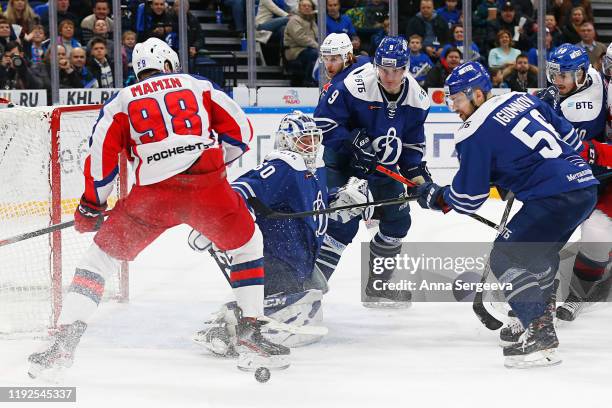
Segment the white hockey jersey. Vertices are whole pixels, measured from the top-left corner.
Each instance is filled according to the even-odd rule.
[[[123,89],[105,104],[93,129],[89,142],[90,151],[85,163],[85,198],[92,203],[104,204],[112,189],[113,181],[118,173],[118,154],[125,149],[131,160],[137,185],[149,185],[169,178],[188,169],[200,156],[205,149],[223,148],[225,163],[230,163],[246,152],[253,133],[251,125],[242,109],[227,95],[213,86],[208,80],[188,74],[157,74],[143,81]]]

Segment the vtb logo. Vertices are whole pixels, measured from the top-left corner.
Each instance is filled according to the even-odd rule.
[[[396,164],[401,154],[402,148],[402,143],[399,137],[397,137],[395,127],[391,127],[386,135],[377,137],[372,143],[374,150],[377,154],[380,164],[387,165]]]

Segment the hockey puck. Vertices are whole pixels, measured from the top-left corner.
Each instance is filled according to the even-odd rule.
[[[258,382],[263,383],[267,382],[270,379],[271,375],[269,369],[264,367],[260,367],[256,369],[255,374],[255,378]]]

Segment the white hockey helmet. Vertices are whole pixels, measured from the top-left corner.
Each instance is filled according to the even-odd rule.
[[[611,42],[607,49],[606,53],[603,57],[602,64],[602,70],[604,74],[605,75],[609,78],[612,77],[612,44]]]
[[[301,155],[304,159],[306,166],[311,170],[316,170],[316,160],[323,136],[322,131],[317,125],[314,119],[297,110],[295,110],[282,118],[276,133],[276,148],[280,150],[288,150]]]
[[[145,42],[136,44],[133,51],[133,68],[136,75],[138,78],[140,72],[147,70],[155,70],[166,73],[171,72],[178,72],[180,69],[180,65],[178,56],[174,50],[165,42],[157,38],[148,38]],[[170,63],[172,70],[168,71],[165,65],[166,61]]]
[[[320,46],[320,53],[321,57],[326,56],[337,55],[341,56],[345,64],[347,63],[348,59],[348,55],[353,53],[353,47],[350,37],[345,33],[331,33],[325,38],[323,42]]]

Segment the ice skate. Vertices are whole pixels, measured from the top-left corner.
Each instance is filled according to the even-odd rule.
[[[27,374],[32,378],[45,377],[51,379],[57,375],[62,370],[72,366],[74,357],[75,350],[87,326],[83,321],[75,321],[73,324],[60,326],[58,333],[54,336],[52,344],[43,351],[31,354],[28,359],[30,366]]]
[[[374,285],[376,280],[381,280],[378,278],[370,277],[366,286],[362,303],[364,307],[371,308],[383,308],[394,309],[409,308],[411,305],[412,294],[409,290],[401,289],[403,290],[376,289]],[[376,283],[376,287],[380,287],[381,283],[388,281],[384,281]]]
[[[236,351],[239,353],[237,365],[239,369],[247,371],[254,371],[260,367],[265,367],[269,369],[285,369],[289,367],[290,363],[288,357],[290,354],[290,349],[282,345],[271,342],[264,337],[261,332],[262,327],[268,322],[252,317],[240,317],[237,327],[237,340]]]
[[[557,349],[559,344],[554,327],[552,315],[547,311],[540,317],[532,321],[517,343],[503,348],[503,353],[506,358],[504,365],[508,368],[527,368],[548,366],[560,364],[561,360],[557,353]]]

